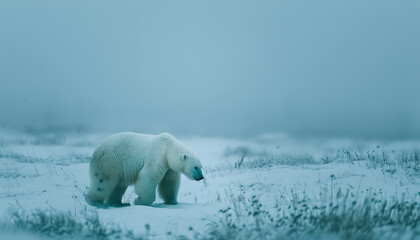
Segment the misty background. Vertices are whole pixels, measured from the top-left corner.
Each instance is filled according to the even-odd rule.
[[[379,139],[420,139],[420,1],[359,0],[351,1],[111,1],[0,0],[0,127],[20,130],[57,131],[61,130],[122,131],[130,130],[146,133],[170,132],[175,134],[213,136],[250,136],[278,132],[299,136],[322,136]]]

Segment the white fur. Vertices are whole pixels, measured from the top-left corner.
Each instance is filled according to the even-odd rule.
[[[122,196],[128,186],[134,184],[137,197],[134,204],[150,205],[155,201],[156,195],[156,189],[158,186],[159,194],[164,201],[169,204],[177,204],[177,196],[180,184],[180,173],[182,173],[191,179],[195,179],[193,175],[197,168],[201,169],[202,166],[197,156],[186,146],[171,135],[167,133],[163,133],[158,135],[148,135],[129,132],[122,132],[109,137],[94,151],[90,164],[90,172],[91,186],[86,196],[88,201],[92,204],[97,206],[101,206],[106,204],[116,206],[123,205],[121,201]]]

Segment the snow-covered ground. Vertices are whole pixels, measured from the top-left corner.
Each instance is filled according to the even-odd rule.
[[[304,200],[314,204],[323,203],[332,203],[347,193],[354,200],[373,195],[382,199],[394,199],[410,202],[420,202],[420,185],[419,168],[400,166],[394,162],[383,164],[373,162],[385,153],[389,156],[401,153],[411,154],[420,149],[420,142],[413,141],[383,142],[376,141],[366,142],[337,139],[313,139],[297,140],[280,134],[266,135],[251,139],[231,139],[188,137],[179,139],[194,150],[201,158],[204,168],[205,180],[198,182],[189,180],[183,177],[178,197],[179,205],[166,205],[159,199],[150,207],[134,205],[122,208],[97,209],[85,203],[84,196],[89,185],[88,167],[90,155],[107,133],[93,134],[70,133],[64,134],[25,134],[4,131],[0,132],[0,212],[5,225],[12,221],[11,212],[31,213],[36,212],[64,212],[77,218],[97,212],[100,220],[103,224],[118,226],[139,236],[145,236],[150,239],[170,239],[181,235],[191,238],[196,238],[198,234],[205,234],[211,229],[216,229],[223,215],[223,210],[229,207],[235,211],[247,211],[246,207],[251,206],[253,199],[257,199],[267,213],[290,206],[295,201]],[[123,201],[133,203],[135,195],[130,187],[124,196]],[[417,239],[418,228],[409,229],[406,239]],[[371,161],[361,161],[356,154],[373,155],[377,157]],[[18,236],[24,239],[42,237],[21,232]],[[4,230],[2,240],[15,235],[8,230]]]

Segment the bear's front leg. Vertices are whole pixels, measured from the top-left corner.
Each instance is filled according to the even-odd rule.
[[[163,199],[166,204],[177,204],[177,198],[178,192],[180,185],[180,173],[172,170],[168,170],[164,177],[160,182],[158,186],[158,191],[161,198]]]
[[[150,206],[155,201],[156,195],[156,190],[158,182],[153,180],[153,178],[149,177],[147,173],[147,171],[141,171],[138,176],[137,180],[135,184],[135,192],[138,196],[135,201],[135,205],[143,205]]]

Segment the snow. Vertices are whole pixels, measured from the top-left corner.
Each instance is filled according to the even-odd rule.
[[[10,209],[18,208],[28,211],[39,209],[49,209],[55,211],[65,211],[78,216],[86,212],[97,211],[101,220],[106,223],[118,225],[137,234],[144,234],[147,223],[150,227],[150,235],[157,239],[163,238],[169,233],[191,236],[192,230],[204,233],[215,218],[219,210],[231,205],[235,198],[249,199],[254,195],[259,197],[265,208],[273,208],[280,201],[286,203],[293,200],[293,192],[299,196],[306,195],[315,201],[321,200],[324,189],[329,188],[333,194],[347,189],[356,195],[366,191],[381,192],[384,196],[397,198],[404,194],[406,198],[415,200],[420,191],[420,183],[418,178],[409,178],[401,169],[392,174],[378,169],[369,168],[362,162],[352,163],[336,161],[328,164],[317,164],[277,165],[254,168],[235,168],[235,163],[240,160],[242,154],[227,154],[226,148],[234,149],[240,147],[250,149],[254,155],[264,152],[279,154],[312,154],[317,162],[323,154],[351,148],[371,149],[379,144],[383,147],[391,150],[420,148],[420,142],[357,142],[343,139],[303,140],[296,140],[283,135],[268,135],[253,139],[187,138],[180,139],[198,153],[204,166],[205,181],[196,182],[183,177],[178,197],[179,205],[165,205],[160,198],[150,207],[144,206],[133,206],[121,208],[97,209],[87,204],[84,199],[84,194],[89,186],[88,165],[88,157],[106,134],[71,134],[63,136],[63,139],[53,144],[47,142],[35,141],[36,137],[31,135],[3,132],[0,141],[0,212],[5,217]],[[135,195],[131,186],[124,195],[123,201],[133,203]],[[245,156],[244,162],[250,158]]]

